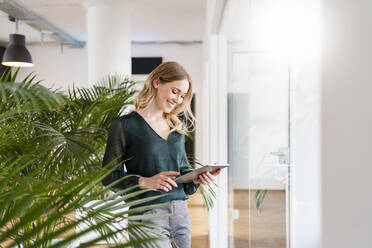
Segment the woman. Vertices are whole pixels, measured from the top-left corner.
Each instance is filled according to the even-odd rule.
[[[183,114],[190,124],[195,122],[190,107],[192,96],[192,88],[190,76],[181,65],[175,62],[164,62],[150,73],[142,89],[135,100],[135,111],[120,117],[112,121],[103,162],[104,166],[115,159],[122,161],[126,159],[125,166],[126,172],[122,165],[104,180],[102,184],[107,185],[120,178],[127,175],[134,175],[120,182],[116,187],[120,189],[124,189],[139,184],[140,189],[155,189],[140,196],[142,197],[155,196],[168,192],[172,193],[141,205],[170,202],[169,206],[152,209],[144,214],[178,214],[174,217],[152,219],[147,221],[163,227],[161,234],[164,239],[159,247],[171,247],[172,239],[178,248],[190,248],[191,234],[190,221],[186,201],[191,194],[195,193],[200,184],[208,184],[212,182],[215,176],[219,174],[220,170],[213,173],[205,172],[197,179],[190,183],[178,184],[174,181],[176,176],[185,174],[189,171],[184,142],[185,125],[178,119],[178,114]]]

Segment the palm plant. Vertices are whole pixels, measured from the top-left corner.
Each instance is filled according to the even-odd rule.
[[[134,92],[131,88],[133,82],[128,79],[113,76],[89,89],[70,89],[68,96],[53,92],[34,81],[36,77],[31,74],[20,83],[16,83],[17,70],[11,78],[10,73],[0,76],[0,237],[0,247],[61,247],[91,231],[98,231],[101,236],[81,246],[87,246],[101,240],[108,240],[125,230],[136,235],[136,239],[118,244],[119,247],[125,247],[157,239],[155,233],[136,220],[141,219],[140,212],[157,206],[134,207],[157,197],[134,200],[135,196],[148,190],[140,190],[120,198],[118,196],[132,189],[122,190],[103,199],[102,195],[109,195],[109,190],[116,182],[106,188],[100,186],[101,179],[114,169],[101,168],[101,159],[108,127],[111,119],[121,114],[131,102]],[[78,220],[70,217],[78,208],[87,214]],[[114,227],[113,222],[133,220],[128,226]],[[79,232],[74,232],[80,223],[89,223],[89,228]],[[97,199],[101,199],[87,207],[87,203]],[[64,239],[51,243],[62,235]],[[114,214],[113,210],[121,210]]]

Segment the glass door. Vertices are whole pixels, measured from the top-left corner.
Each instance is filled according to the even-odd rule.
[[[290,149],[290,93],[289,66],[287,56],[270,52],[250,50],[249,44],[235,42],[228,45],[229,76],[228,85],[228,160],[231,165],[229,172],[229,248],[290,248],[289,242],[290,218]]]

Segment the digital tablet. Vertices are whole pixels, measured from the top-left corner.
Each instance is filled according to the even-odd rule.
[[[210,171],[208,172],[214,171],[220,168],[225,168],[231,166],[228,164],[219,164],[215,163],[217,164],[209,164],[194,170],[186,174],[176,178],[175,181],[177,183],[185,183],[192,182],[193,180],[198,178],[200,174],[205,173],[203,172]]]

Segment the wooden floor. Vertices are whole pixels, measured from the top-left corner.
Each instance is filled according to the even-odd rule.
[[[285,209],[285,192],[280,190],[269,190],[264,200],[262,212],[258,212],[255,206],[255,191],[251,191],[249,195],[249,190],[234,190],[234,208],[239,211],[239,218],[233,221],[234,231],[233,237],[229,237],[233,240],[234,245],[229,248],[285,248],[286,242]],[[192,248],[204,248],[209,247],[208,242],[208,234],[209,230],[208,221],[208,213],[199,194],[196,194],[189,198],[189,209],[192,226]]]
[[[192,195],[191,195],[188,201],[189,213],[191,221],[192,237],[191,248],[209,248],[209,214],[206,208],[203,204],[203,200],[200,193],[198,192]]]
[[[263,202],[263,208],[261,212],[256,209],[255,202],[255,191],[251,191],[250,195],[248,190],[235,190],[234,195],[234,208],[239,210],[239,219],[233,220],[234,230],[234,248],[285,248],[286,244],[285,206],[285,192],[281,190],[269,190]]]

